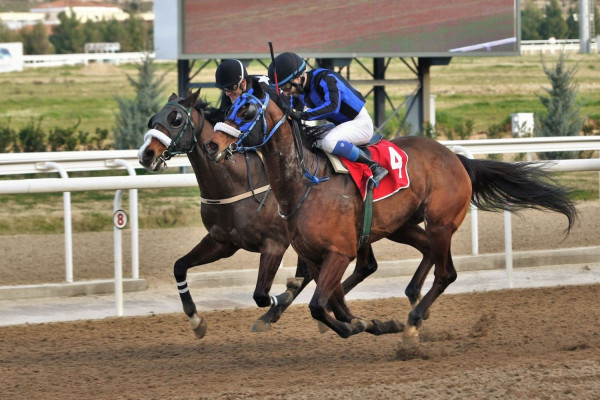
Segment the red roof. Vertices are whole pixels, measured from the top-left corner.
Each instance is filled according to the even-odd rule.
[[[42,3],[31,8],[51,8],[74,7],[116,7],[121,8],[116,4],[99,1],[85,1],[63,0],[56,1],[47,3]]]

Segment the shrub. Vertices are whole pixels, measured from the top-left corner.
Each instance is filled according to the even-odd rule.
[[[19,131],[17,139],[14,144],[13,149],[16,152],[42,152],[46,151],[46,147],[45,134],[41,128],[42,116],[36,121],[32,118],[29,123]]]
[[[79,141],[76,135],[76,130],[80,123],[80,119],[77,123],[72,126],[66,128],[56,127],[52,128],[48,136],[48,141],[50,145],[52,151],[71,151],[76,150]]]
[[[577,104],[576,100],[577,94],[577,86],[572,82],[577,69],[577,65],[567,69],[565,64],[565,53],[561,52],[558,60],[554,67],[549,67],[542,61],[543,68],[551,84],[551,88],[544,88],[548,96],[539,96],[540,100],[546,111],[545,113],[536,113],[536,136],[550,137],[557,136],[575,136],[579,135],[583,124],[583,119],[579,114],[580,108]],[[570,158],[574,157],[574,152],[552,152],[538,154],[541,159],[555,159]]]
[[[0,123],[0,153],[8,152],[9,148],[13,148],[17,136],[15,131],[10,127],[10,118],[4,122]]]

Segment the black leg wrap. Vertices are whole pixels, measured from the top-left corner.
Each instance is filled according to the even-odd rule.
[[[271,296],[271,306],[287,306],[291,304],[294,299],[294,297],[290,290],[286,290],[285,292],[279,295],[275,296]]]

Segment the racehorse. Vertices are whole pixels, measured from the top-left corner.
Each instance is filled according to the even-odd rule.
[[[198,315],[186,280],[188,268],[213,262],[230,256],[240,249],[260,253],[259,272],[253,298],[259,307],[271,306],[268,311],[251,326],[254,331],[268,330],[299,293],[312,279],[305,263],[299,258],[294,279],[288,279],[286,292],[278,296],[269,296],[269,291],[284,254],[290,243],[286,222],[278,215],[277,204],[269,189],[262,161],[256,153],[236,154],[231,157],[231,161],[221,166],[209,161],[197,143],[198,138],[212,132],[215,122],[222,119],[223,113],[206,102],[198,100],[200,89],[186,98],[172,94],[163,108],[150,119],[144,145],[140,148],[138,155],[140,164],[150,172],[164,171],[168,159],[175,154],[187,154],[197,179],[201,194],[201,216],[208,233],[190,252],[176,261],[173,269],[184,311],[188,317],[195,335],[200,339],[204,336],[207,328],[205,320]],[[355,272],[343,283],[346,293],[378,268],[371,247],[366,247],[358,256]],[[378,329],[394,329],[380,325]]]
[[[335,174],[322,155],[311,152],[303,143],[300,131],[292,128],[282,97],[255,84],[252,89],[237,100],[226,118],[202,144],[209,158],[220,163],[231,151],[262,147],[267,177],[280,208],[280,213],[287,217],[293,247],[301,258],[307,261],[317,286],[309,305],[311,315],[345,338],[369,329],[371,322],[356,318],[348,309],[331,317],[325,306],[330,298],[343,296],[340,280],[347,266],[357,255],[363,210],[363,198],[348,175]],[[412,305],[403,334],[404,345],[408,348],[418,346],[418,330],[435,300],[457,277],[451,254],[451,238],[466,216],[471,201],[479,210],[507,210],[514,212],[527,208],[548,210],[564,214],[568,219],[567,235],[573,225],[577,214],[574,204],[568,198],[569,190],[555,183],[541,166],[530,163],[513,163],[470,159],[456,154],[436,141],[428,138],[411,136],[390,140],[408,155],[406,170],[410,178],[410,186],[374,203],[369,244],[383,238],[394,239],[407,228],[423,222],[424,228],[419,237],[435,266],[433,285],[421,299],[420,290],[431,265],[421,264],[406,291]],[[306,171],[311,171],[313,179],[307,179]],[[398,174],[398,168],[389,173]]]

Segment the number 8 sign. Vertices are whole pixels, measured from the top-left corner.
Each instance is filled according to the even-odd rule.
[[[128,219],[127,213],[123,210],[122,211],[121,209],[114,212],[113,217],[114,226],[119,229],[123,229],[127,225]]]

